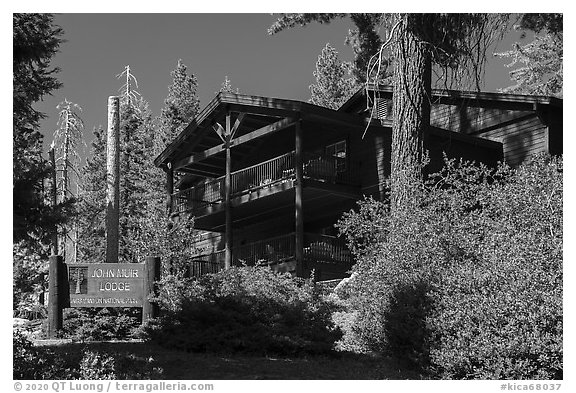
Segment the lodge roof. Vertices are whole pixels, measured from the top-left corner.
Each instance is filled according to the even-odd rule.
[[[350,127],[364,127],[364,120],[359,116],[341,112],[300,101],[259,96],[219,92],[207,105],[153,161],[156,166],[163,167],[183,149],[191,149],[209,133],[205,130],[211,129],[214,124],[224,119],[225,115],[229,111],[253,115],[261,122],[270,124],[281,119],[292,118],[296,119]]]
[[[558,107],[563,107],[563,100],[558,98],[549,96],[527,95],[489,92],[471,91],[465,91],[442,89],[432,89],[433,103],[444,104],[451,104],[455,105],[464,103],[467,106],[497,108],[523,110],[533,110],[535,105],[548,105]],[[355,112],[362,107],[366,108],[366,98],[367,94],[373,97],[375,93],[382,97],[391,98],[393,91],[393,87],[389,85],[378,85],[370,84],[366,87],[362,87],[345,102],[337,111],[348,113]]]
[[[369,85],[360,89],[345,102],[337,111],[301,101],[250,95],[219,92],[158,156],[154,161],[155,166],[164,167],[184,150],[198,150],[197,146],[204,140],[216,137],[210,131],[216,123],[222,121],[229,111],[248,114],[253,116],[252,120],[253,124],[271,124],[281,119],[303,120],[335,126],[356,127],[365,128],[366,120],[362,113],[367,110],[367,104],[366,97],[374,98],[375,95],[385,98],[392,98],[393,88],[388,85]],[[512,110],[535,110],[539,107],[546,106],[562,108],[563,100],[555,97],[486,92],[447,90],[434,89],[432,93],[433,97],[433,103],[474,107],[496,108]]]

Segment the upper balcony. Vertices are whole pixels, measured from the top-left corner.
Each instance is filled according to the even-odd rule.
[[[239,206],[256,200],[292,189],[295,181],[295,152],[292,151],[263,162],[231,173],[231,194],[233,206]],[[320,191],[324,190],[330,192],[349,193],[355,197],[359,196],[359,164],[349,161],[343,161],[336,157],[325,157],[308,153],[303,153],[303,186]],[[224,188],[225,176],[214,179],[208,179],[195,186],[186,189],[173,194],[171,210],[173,214],[189,213],[197,217],[215,214],[221,211],[224,198]]]
[[[250,204],[254,209],[261,208],[255,200],[278,191],[286,191],[294,187],[297,172],[303,175],[302,186],[308,186],[308,190],[332,187],[335,194],[346,195],[357,191],[358,165],[347,157],[343,160],[336,152],[327,151],[328,147],[359,134],[366,125],[361,116],[346,114],[302,102],[265,97],[220,93],[191,121],[153,162],[166,172],[166,192],[171,200],[171,210],[173,214],[192,213],[195,217],[218,212],[225,199],[229,197],[236,199],[227,206],[245,206],[247,201],[255,201]],[[231,185],[226,191],[224,186],[226,173],[231,174]],[[296,156],[298,156],[302,171],[295,171]],[[289,192],[284,195],[286,204],[289,199]],[[243,208],[235,209],[235,215],[240,213]]]

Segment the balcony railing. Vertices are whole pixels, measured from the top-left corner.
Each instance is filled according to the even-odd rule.
[[[222,201],[222,194],[224,178],[218,178],[205,181],[205,182],[198,185],[178,192],[172,195],[172,213],[183,213],[188,211],[192,211],[204,208],[208,206],[217,204]]]
[[[315,180],[335,184],[340,184],[356,186],[360,186],[359,166],[357,162],[350,161],[344,158],[330,157],[308,154],[304,154],[303,174],[305,178],[309,178]]]
[[[259,265],[269,265],[273,266],[283,262],[294,261],[296,256],[295,234],[291,233],[236,247],[232,250],[233,258],[232,264],[238,266],[245,264],[250,266]],[[344,240],[336,237],[317,234],[305,233],[304,238],[303,258],[305,263],[312,263],[312,262],[336,265],[347,268],[351,267],[353,263],[352,255],[346,247]],[[191,274],[196,276],[217,271],[224,267],[225,251],[223,250],[195,257],[191,265]]]
[[[343,264],[351,266],[353,262],[352,256],[345,244],[344,239],[332,236],[308,233],[304,233],[304,260],[306,261],[327,263],[334,264]]]
[[[190,276],[193,277],[198,277],[203,275],[212,273],[216,273],[222,269],[223,263],[220,263],[220,258],[217,252],[212,254],[208,254],[194,259],[190,262],[189,268]]]
[[[292,234],[284,235],[244,245],[233,249],[233,256],[236,264],[244,263],[248,265],[265,264],[272,264],[284,262],[295,258],[295,237],[293,233]]]
[[[259,189],[269,187],[295,178],[295,151],[285,154],[255,165],[231,173],[231,196],[236,196]],[[332,157],[324,157],[316,155],[304,154],[303,173],[304,178],[335,184],[359,185],[359,167],[356,163]],[[223,199],[224,177],[208,180],[200,184],[172,195],[172,213],[194,212],[211,205],[221,203]]]
[[[242,193],[269,186],[278,182],[287,180],[294,174],[294,153],[293,151],[286,154],[235,172],[231,173],[232,195],[237,195]]]

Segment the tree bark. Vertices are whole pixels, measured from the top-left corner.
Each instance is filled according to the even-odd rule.
[[[119,97],[111,96],[108,100],[108,122],[107,145],[107,184],[106,203],[107,207],[106,214],[106,241],[107,245],[106,252],[106,263],[118,263],[119,241],[119,180],[120,176],[119,171],[119,143],[120,139],[119,128]]]
[[[396,41],[395,55],[396,61],[395,80],[393,92],[393,115],[391,165],[391,207],[392,211],[410,207],[417,200],[417,185],[421,182],[423,177],[422,173],[428,129],[430,122],[431,76],[431,58],[429,48],[421,42],[411,27],[415,22],[410,14],[404,14],[396,32]]]

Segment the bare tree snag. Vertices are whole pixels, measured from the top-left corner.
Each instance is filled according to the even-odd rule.
[[[111,95],[108,99],[108,117],[107,150],[106,181],[107,188],[106,193],[106,241],[107,245],[106,252],[106,263],[118,263],[119,243],[119,180],[120,176],[119,169],[119,147],[120,142],[119,125],[119,97]]]
[[[52,207],[55,209],[57,205],[57,183],[56,164],[55,157],[54,144],[49,151],[49,155],[51,163],[52,176],[51,187]],[[52,248],[51,246],[52,255],[58,255],[58,230],[56,225],[53,226],[51,238]]]

